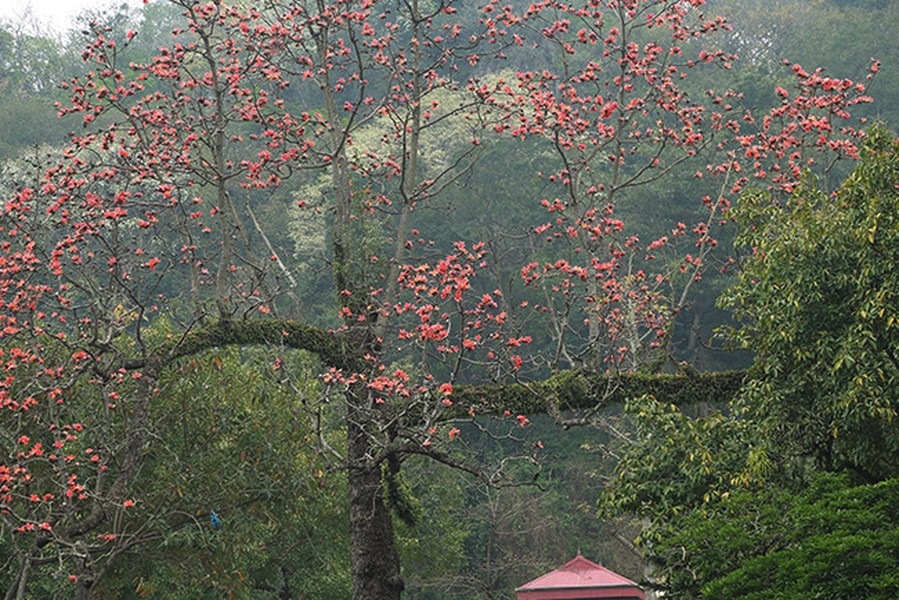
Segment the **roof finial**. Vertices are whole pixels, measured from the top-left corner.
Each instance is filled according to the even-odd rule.
[[[577,551],[577,556],[580,557],[581,555],[581,549],[579,545]]]

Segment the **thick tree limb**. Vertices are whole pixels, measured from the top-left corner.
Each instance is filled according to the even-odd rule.
[[[524,415],[547,414],[555,416],[572,411],[584,411],[623,403],[630,398],[651,394],[661,401],[677,405],[687,405],[705,402],[719,404],[731,399],[739,390],[746,375],[746,371],[731,371],[716,373],[693,372],[677,375],[642,374],[600,375],[592,376],[573,371],[565,371],[547,379],[528,382],[455,386],[452,396],[455,409],[449,417],[467,415],[472,408],[477,415],[502,411]],[[295,321],[261,319],[236,321],[223,320],[200,327],[179,338],[174,338],[156,351],[154,360],[162,364],[217,347],[234,346],[273,345],[308,351],[317,355],[325,365],[348,370],[363,369],[365,363],[350,335],[331,331]],[[152,361],[141,359],[128,362],[129,368],[139,368]]]
[[[693,373],[681,375],[626,374],[613,376],[602,375],[588,376],[572,371],[566,371],[547,379],[535,382],[466,386],[455,386],[452,399],[460,414],[472,408],[477,413],[504,411],[523,415],[548,414],[555,416],[572,411],[589,411],[594,409],[623,403],[629,399],[651,394],[661,401],[680,406],[706,402],[720,404],[733,398],[741,386],[746,375],[746,371],[732,371],[716,373]]]
[[[214,348],[233,346],[248,346],[261,345],[282,346],[305,351],[318,355],[324,364],[341,369],[359,369],[362,357],[358,357],[358,345],[352,343],[349,335],[332,331],[295,321],[259,319],[255,320],[221,320],[200,326],[179,337],[174,337],[153,352],[152,357],[135,359],[126,362],[126,368],[137,369],[153,362],[164,364]]]

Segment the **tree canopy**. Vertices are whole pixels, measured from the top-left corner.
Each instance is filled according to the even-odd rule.
[[[508,515],[534,515],[515,494],[485,488],[563,485],[546,465],[536,415],[548,414],[560,427],[606,425],[604,454],[618,457],[618,496],[604,496],[604,507],[656,519],[640,539],[650,540],[675,519],[737,496],[733,487],[811,481],[816,471],[851,471],[854,483],[873,485],[895,475],[895,289],[891,261],[895,238],[895,150],[887,133],[864,130],[869,85],[886,70],[877,60],[860,67],[857,81],[774,55],[779,28],[743,70],[735,68],[748,38],[714,10],[725,2],[646,0],[514,4],[364,0],[248,2],[175,0],[145,8],[143,23],[122,10],[86,18],[80,43],[0,31],[0,81],[27,113],[49,100],[69,133],[66,145],[49,145],[51,126],[6,140],[0,237],[0,441],[0,545],[10,553],[2,571],[8,599],[53,594],[151,593],[174,583],[170,563],[140,561],[171,551],[193,573],[215,573],[209,582],[177,581],[172,595],[267,594],[397,600],[418,568],[436,574],[483,550],[487,559],[463,587],[490,597],[503,580],[503,549],[524,547]],[[757,354],[752,370],[699,373],[685,358],[706,357],[707,318],[724,319],[737,318],[731,341]],[[475,551],[464,543],[479,536],[457,521],[469,506],[439,494],[468,494],[486,528]],[[736,222],[739,259],[723,248]],[[320,586],[300,557],[315,557]],[[840,13],[839,3],[817,2],[827,16]],[[443,562],[430,531],[448,541]],[[718,311],[710,307],[737,271]],[[54,53],[80,57],[77,69]]]

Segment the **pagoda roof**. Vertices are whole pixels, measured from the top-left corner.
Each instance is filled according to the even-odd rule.
[[[521,600],[548,598],[636,598],[643,599],[643,592],[636,583],[604,567],[585,558],[578,553],[576,557],[558,568],[527,583],[516,590]],[[564,591],[564,595],[557,594]]]

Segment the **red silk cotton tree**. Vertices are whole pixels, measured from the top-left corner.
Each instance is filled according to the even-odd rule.
[[[727,68],[733,58],[719,51],[708,51],[698,41],[727,26],[722,18],[706,19],[701,10],[702,2],[594,2],[581,5],[550,1],[531,4],[516,20],[521,45],[535,38],[561,69],[517,71],[503,90],[490,94],[489,99],[505,112],[498,130],[516,137],[541,136],[549,141],[557,159],[543,174],[560,195],[541,199],[549,220],[535,228],[536,243],[552,244],[565,257],[553,263],[531,263],[522,270],[526,283],[543,288],[556,346],[550,366],[638,369],[659,354],[671,325],[670,319],[684,307],[690,285],[701,276],[706,257],[716,243],[709,231],[721,217],[721,201],[708,202],[707,219],[692,226],[695,248],[675,266],[689,275],[675,285],[670,272],[650,273],[652,257],[676,239],[691,234],[682,223],[669,234],[643,243],[618,215],[620,206],[632,200],[634,190],[654,184],[714,143],[725,116],[708,112],[702,98],[694,98],[681,87],[690,70],[699,66]],[[581,320],[587,327],[574,326]]]
[[[599,375],[639,368],[648,350],[660,345],[715,242],[709,232],[726,205],[725,194],[746,171],[735,153],[719,171],[727,175],[719,198],[706,201],[707,219],[646,244],[616,216],[630,189],[657,181],[706,148],[736,138],[751,158],[763,154],[781,174],[810,145],[828,152],[853,153],[851,139],[835,142],[834,121],[863,91],[852,85],[798,72],[813,101],[790,100],[751,135],[727,117],[736,110],[706,107],[679,87],[693,65],[726,64],[731,58],[699,48],[697,41],[725,24],[701,15],[702,2],[608,1],[574,5],[542,1],[522,11],[487,2],[476,19],[462,19],[453,3],[351,1],[234,3],[175,0],[185,13],[184,26],[152,61],[123,64],[132,34],[115,41],[99,26],[84,54],[88,72],[63,84],[72,98],[59,112],[80,115],[84,129],[55,163],[6,202],[2,223],[0,294],[5,376],[2,386],[4,457],[0,466],[0,516],[15,534],[19,575],[8,596],[23,595],[32,566],[60,559],[81,596],[88,598],[112,563],[141,539],[113,526],[137,509],[130,491],[143,459],[159,375],[181,358],[218,345],[267,345],[274,355],[301,348],[321,357],[326,396],[340,395],[347,444],[331,456],[347,474],[354,594],[357,599],[398,599],[403,587],[385,491],[395,487],[405,458],[422,455],[495,481],[497,477],[466,461],[459,423],[479,424],[478,412],[507,413],[512,428],[528,423],[521,406],[553,411],[552,385],[533,380],[507,399],[504,384],[520,380],[523,364]],[[560,196],[535,199],[549,210],[549,220],[531,225],[542,255],[512,266],[547,299],[535,314],[518,319],[500,284],[490,283],[488,246],[476,240],[459,242],[439,255],[414,228],[417,214],[474,165],[487,137],[496,133],[547,138],[558,160],[544,169]],[[342,324],[327,331],[304,321],[282,222],[258,215],[260,208],[286,214],[293,206],[324,217],[331,246],[329,261]],[[668,301],[669,269],[650,273],[645,258],[676,238],[693,240],[694,248],[670,267],[689,275]],[[519,59],[520,47],[558,55],[559,69],[484,75]],[[526,352],[533,338],[520,324],[544,317],[554,342],[546,355]],[[289,176],[327,182],[320,198],[278,195]],[[423,149],[451,124],[458,139],[444,160],[425,161]],[[586,394],[580,405],[593,410],[607,398],[613,378],[601,394]],[[459,394],[459,383],[494,384],[489,399],[476,385]],[[792,127],[815,137],[790,147]],[[778,115],[787,119],[781,135],[772,130]]]
[[[773,186],[788,193],[806,168],[821,169],[824,176],[839,158],[854,158],[860,131],[838,124],[850,118],[848,108],[868,100],[864,85],[807,73],[796,64],[797,94],[777,89],[783,103],[761,119],[742,106],[739,91],[697,91],[688,76],[697,70],[725,73],[737,57],[708,47],[705,40],[730,27],[724,18],[704,14],[704,2],[629,1],[576,3],[550,1],[533,3],[521,14],[503,19],[515,24],[515,41],[553,56],[557,70],[517,70],[500,89],[484,90],[485,98],[504,113],[496,130],[521,139],[538,136],[549,141],[557,158],[541,174],[559,193],[539,200],[549,213],[546,222],[534,227],[534,245],[551,244],[556,261],[531,262],[521,269],[525,283],[542,289],[556,351],[543,358],[550,367],[640,369],[664,359],[676,316],[686,307],[693,284],[701,279],[716,244],[714,230],[724,223],[729,200],[747,185]],[[673,223],[667,234],[643,242],[619,214],[645,190],[679,170],[697,168],[695,157],[704,152],[709,166],[696,175],[718,177],[702,200],[704,215],[692,224]]]
[[[397,477],[402,460],[415,452],[454,462],[441,448],[458,430],[437,423],[452,386],[420,371],[412,375],[384,364],[386,353],[445,338],[436,327],[420,326],[434,306],[430,293],[403,283],[412,212],[469,167],[479,149],[471,142],[447,163],[426,170],[419,162],[421,138],[442,122],[467,116],[478,130],[480,99],[451,76],[481,36],[461,34],[450,22],[454,8],[349,2],[322,4],[271,3],[251,9],[184,1],[185,27],[151,62],[123,64],[129,38],[113,41],[101,27],[84,53],[89,72],[64,84],[72,98],[61,114],[80,114],[86,133],[76,137],[58,164],[7,204],[5,215],[4,309],[10,376],[3,404],[23,421],[4,468],[3,513],[23,533],[35,532],[19,546],[20,571],[12,595],[25,591],[29,569],[58,555],[66,560],[79,593],[89,596],[109,564],[138,538],[104,530],[119,513],[135,508],[129,494],[147,443],[147,420],[160,371],[180,357],[219,345],[256,343],[315,351],[329,370],[323,382],[344,396],[347,446],[338,463],[348,474],[354,585],[359,598],[398,597],[402,587],[390,516],[381,488]],[[290,320],[293,277],[275,232],[266,230],[254,207],[287,176],[301,170],[327,173],[332,183],[324,209],[331,212],[334,276],[344,326],[327,332]],[[101,415],[120,430],[64,421],[66,409],[77,394],[79,404],[95,395]],[[468,274],[436,265],[423,271],[462,293]],[[382,138],[375,147],[357,151],[351,144],[359,126],[376,123]],[[173,329],[163,341],[147,330],[164,319]],[[414,319],[412,339],[393,320],[402,313]],[[370,232],[384,235],[372,253],[360,253]],[[476,311],[486,314],[496,307],[478,300]]]

